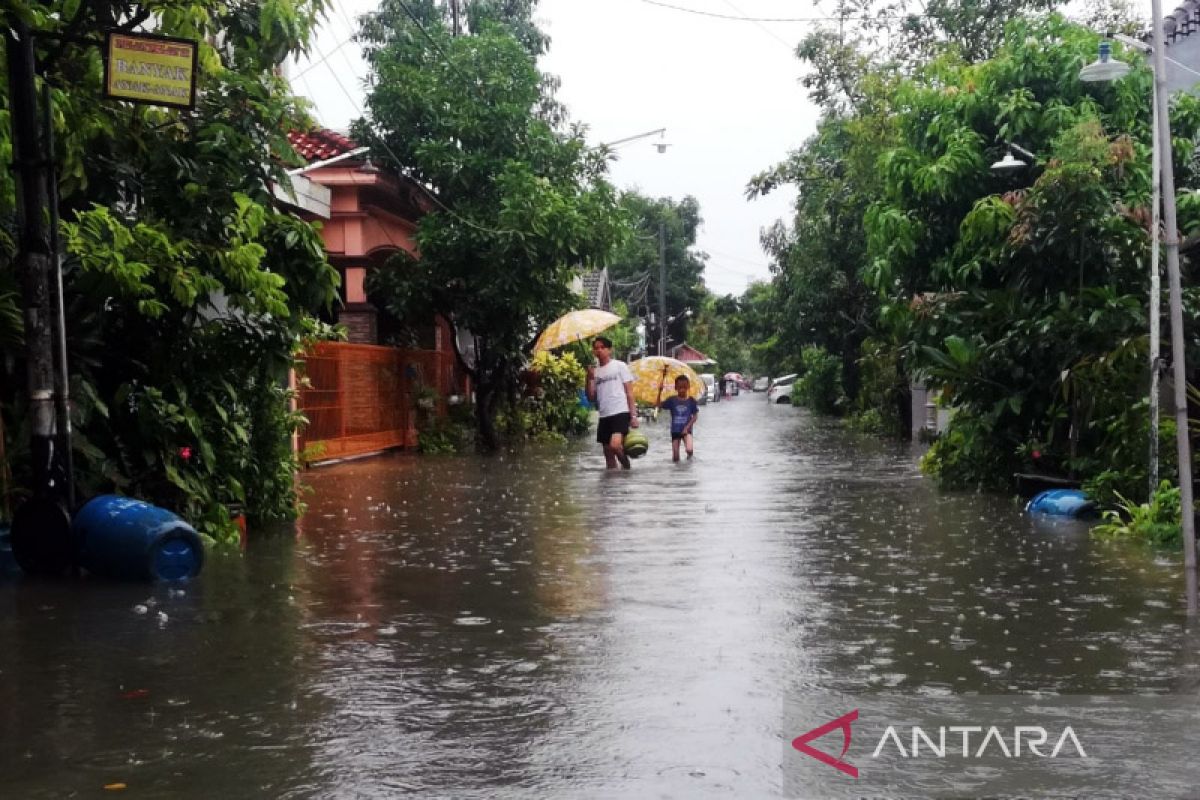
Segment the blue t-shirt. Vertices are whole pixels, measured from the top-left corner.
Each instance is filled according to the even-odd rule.
[[[671,412],[671,430],[673,434],[682,432],[693,415],[698,414],[698,405],[695,399],[689,397],[685,400],[680,400],[676,395],[662,402],[660,408]]]

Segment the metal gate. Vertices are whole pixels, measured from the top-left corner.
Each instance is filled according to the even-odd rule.
[[[445,399],[453,390],[454,367],[453,354],[338,342],[321,342],[305,355],[298,393],[298,407],[309,422],[300,432],[298,444],[303,458],[309,462],[352,457],[402,447],[416,447],[417,439],[414,393],[421,385],[435,389],[438,397],[433,414],[446,414]]]

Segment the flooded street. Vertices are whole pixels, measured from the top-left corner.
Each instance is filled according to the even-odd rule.
[[[937,494],[917,471],[918,448],[851,434],[802,410],[769,406],[760,393],[702,408],[693,463],[672,465],[665,421],[650,426],[651,451],[627,473],[605,473],[598,446],[590,440],[496,458],[387,456],[307,472],[309,511],[292,532],[254,539],[244,557],[214,558],[184,593],[137,584],[0,580],[0,797],[96,797],[106,784],[125,783],[130,797],[246,797],[679,797],[779,795],[783,750],[797,732],[784,729],[783,704],[787,695],[810,691],[1157,693],[1197,686],[1197,643],[1185,634],[1180,561],[1122,544],[1093,542],[1079,525],[1035,526],[1009,498]]]

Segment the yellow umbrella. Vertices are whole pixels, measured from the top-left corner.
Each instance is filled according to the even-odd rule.
[[[619,323],[622,319],[618,315],[598,309],[584,309],[571,312],[561,317],[547,327],[538,338],[534,348],[535,353],[567,345],[595,335]]]
[[[664,386],[661,399],[665,400],[675,394],[674,383],[677,377],[684,376],[688,378],[690,383],[688,396],[698,399],[704,386],[698,375],[690,366],[676,359],[658,356],[653,356],[640,359],[629,364],[629,368],[634,378],[633,390],[635,400],[640,403],[654,405],[659,395],[659,388]]]

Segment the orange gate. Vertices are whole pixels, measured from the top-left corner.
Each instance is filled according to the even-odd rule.
[[[299,387],[298,409],[309,420],[299,434],[299,447],[308,460],[315,461],[363,455],[399,447],[415,447],[417,443],[413,392],[422,385],[436,390],[438,396],[435,413],[445,414],[445,397],[453,391],[454,367],[453,354],[338,342],[321,342],[304,357],[303,378]]]

